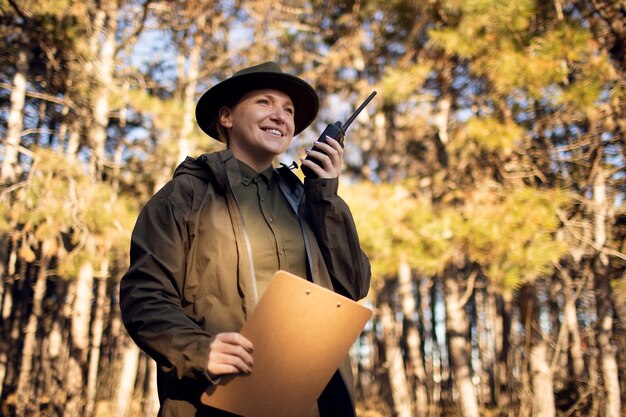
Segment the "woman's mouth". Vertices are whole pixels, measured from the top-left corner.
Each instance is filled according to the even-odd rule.
[[[280,130],[271,128],[263,128],[264,131],[276,136],[281,137],[283,136],[282,132]]]

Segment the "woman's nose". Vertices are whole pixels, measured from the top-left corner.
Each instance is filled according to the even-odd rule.
[[[282,123],[286,123],[289,115],[288,112],[282,109],[278,108],[277,108],[272,112],[271,117],[274,120],[279,121]]]

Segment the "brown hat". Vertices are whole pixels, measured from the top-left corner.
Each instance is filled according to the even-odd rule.
[[[220,108],[229,103],[237,102],[246,92],[258,89],[272,88],[283,92],[290,96],[295,108],[295,129],[294,136],[301,132],[312,123],[318,113],[319,105],[319,97],[313,88],[305,81],[295,76],[283,72],[278,64],[274,62],[268,62],[243,69],[237,72],[231,77],[217,84],[204,93],[199,100],[196,107],[196,120],[201,129],[211,137],[220,140],[216,126]]]

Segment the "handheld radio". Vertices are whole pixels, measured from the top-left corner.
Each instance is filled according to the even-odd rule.
[[[324,143],[326,142],[326,136],[331,137],[339,142],[343,148],[343,145],[345,133],[350,125],[359,114],[378,92],[373,91],[370,95],[353,113],[343,125],[340,121],[327,125],[317,141]],[[301,168],[305,176],[309,178],[317,178],[317,175],[309,168],[303,165]],[[311,160],[321,167],[321,162],[307,155],[306,160]],[[315,146],[313,149],[320,152],[324,152]]]

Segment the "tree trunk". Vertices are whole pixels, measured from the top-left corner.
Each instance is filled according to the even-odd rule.
[[[373,398],[376,394],[377,382],[376,374],[378,352],[375,337],[375,321],[373,321],[372,326],[366,329],[364,334],[362,337],[362,343],[359,350],[359,359],[357,363],[358,369],[358,385],[359,389],[358,393],[361,395],[361,399],[365,400]]]
[[[474,373],[477,377],[478,381],[476,388],[478,402],[482,406],[489,403],[490,397],[489,377],[486,370],[491,368],[492,361],[490,338],[491,333],[489,328],[490,322],[486,320],[486,302],[485,295],[486,291],[483,285],[480,287],[475,287],[473,294],[474,308],[475,329],[477,342],[477,355]]]
[[[450,360],[454,382],[459,394],[460,405],[463,417],[479,417],[478,403],[472,379],[468,342],[469,338],[468,322],[463,304],[461,304],[461,290],[459,282],[463,277],[461,270],[454,266],[449,265],[444,272],[444,283],[446,314],[446,334],[448,339]]]
[[[615,340],[614,342],[617,347],[617,352],[618,374],[621,375],[626,375],[626,291],[618,291],[613,292],[615,313],[617,317],[617,325],[620,330],[615,332]],[[626,399],[626,383],[621,382],[620,386],[621,390],[621,398]],[[622,276],[622,280],[626,281],[626,270]]]
[[[513,381],[508,377],[509,365],[508,367],[511,343],[510,337],[511,331],[511,310],[512,304],[510,300],[506,300],[502,297],[494,296],[496,305],[494,330],[495,336],[495,349],[496,361],[494,373],[494,395],[496,403],[499,409],[507,409],[511,403],[511,391],[510,387]]]
[[[108,271],[108,260],[105,259],[100,273],[97,279],[97,291],[96,308],[94,318],[92,325],[92,335],[87,382],[85,415],[89,417],[93,414],[95,403],[98,371],[100,356],[100,350],[102,339],[104,324],[104,304],[106,295]]]
[[[106,131],[109,120],[109,104],[110,90],[113,84],[113,79],[114,59],[116,40],[117,19],[118,9],[116,3],[112,1],[104,1],[103,8],[107,17],[107,24],[103,25],[104,29],[104,43],[100,46],[98,56],[99,58],[97,68],[95,68],[94,75],[96,80],[96,87],[94,92],[93,117],[94,124],[91,128],[89,133],[91,142],[93,146],[92,164],[92,168],[94,175],[101,175],[105,158],[105,147],[107,135]],[[93,36],[101,36],[98,32]]]
[[[51,408],[58,410],[65,406],[64,378],[67,370],[66,367],[68,352],[68,348],[67,337],[64,336],[63,325],[64,317],[58,317],[52,324],[50,331],[47,338],[48,340],[50,363],[50,372],[46,384],[48,395],[50,396]]]
[[[441,306],[440,295],[443,291],[441,289],[442,284],[440,280],[436,280],[430,288],[430,305],[431,329],[433,342],[432,371],[433,379],[432,400],[432,404],[436,405],[440,405],[443,401],[445,393],[444,383],[448,378],[447,372],[443,363],[443,357],[445,357],[445,337],[441,336],[437,330],[442,324],[439,319]]]
[[[612,304],[613,300],[608,273],[608,258],[606,254],[600,253],[595,257],[594,268],[594,286],[596,302],[597,320],[597,341],[600,354],[602,376],[606,395],[605,408],[605,417],[619,417],[621,410],[621,403],[617,361],[616,360],[616,347],[612,344],[613,324]],[[606,175],[602,168],[598,165],[593,189],[594,193],[594,242],[597,248],[603,248],[607,239],[606,227],[608,206],[606,195]]]
[[[77,156],[79,150],[80,140],[80,125],[77,119],[71,122],[66,145],[65,148],[65,154],[69,160],[75,160]]]
[[[569,355],[571,359],[571,368],[572,376],[577,380],[581,379],[583,375],[585,367],[582,345],[576,308],[576,303],[577,297],[574,293],[573,288],[573,282],[568,272],[563,268],[559,268],[563,282],[563,289],[562,293],[564,298],[563,319],[569,334]]]
[[[401,332],[394,318],[394,314],[389,302],[384,300],[379,307],[382,330],[382,334],[385,350],[385,359],[393,404],[397,417],[411,417],[413,408],[402,353],[400,349],[400,336]]]
[[[613,320],[611,304],[611,292],[609,280],[606,274],[606,266],[599,256],[596,260],[595,275],[595,289],[597,316],[598,316],[596,337],[600,355],[602,379],[605,391],[605,417],[619,417],[621,412],[621,402],[616,349],[612,342],[613,332]]]
[[[163,168],[156,176],[153,193],[156,193],[171,177],[173,165],[176,165],[181,162],[191,153],[193,146],[191,142],[191,136],[195,122],[194,113],[199,73],[201,62],[201,53],[206,44],[207,18],[207,13],[203,12],[199,12],[196,17],[194,23],[196,30],[191,39],[185,38],[183,42],[191,42],[190,52],[185,53],[185,49],[186,45],[180,48],[182,54],[178,56],[178,91],[183,92],[179,97],[183,110],[182,122],[176,140],[178,147],[178,155],[172,155],[177,159],[175,160],[171,157],[166,158],[166,163],[163,164]],[[162,138],[165,140],[171,140],[171,138]]]
[[[549,324],[554,342],[554,353],[552,354],[551,365],[553,384],[555,393],[563,393],[568,392],[570,378],[568,353],[570,342],[569,338],[570,334],[565,315],[565,304],[562,304],[560,299],[564,292],[562,282],[554,276],[550,278],[546,291],[548,295],[546,310],[548,316]],[[559,404],[555,400],[555,406],[559,409]]]
[[[407,347],[407,353],[409,365],[409,375],[415,379],[415,383],[414,390],[415,394],[416,416],[420,417],[428,414],[428,397],[425,382],[426,378],[422,351],[421,346],[422,343],[417,320],[413,317],[417,315],[414,291],[414,284],[410,267],[406,261],[402,260],[399,266],[399,271],[398,275],[399,283],[399,294],[401,298],[402,309],[404,317],[404,323]]]
[[[142,408],[144,417],[153,417],[157,415],[160,406],[157,388],[157,369],[156,362],[150,358],[148,358],[148,385],[146,394],[144,398],[144,403]]]
[[[2,398],[4,384],[9,360],[10,332],[9,319],[12,313],[13,307],[13,295],[12,290],[14,282],[15,266],[17,255],[16,245],[8,239],[2,239],[2,250],[4,255],[5,247],[8,252],[6,259],[2,259],[2,283],[2,293],[0,297],[0,368],[0,398]]]
[[[21,136],[23,124],[23,115],[25,102],[26,86],[26,75],[28,72],[28,54],[25,47],[18,52],[16,66],[16,71],[13,80],[13,87],[10,98],[10,106],[7,125],[7,135],[4,144],[4,157],[0,171],[0,182],[14,181],[17,174],[16,169],[18,162],[18,151],[21,141]]]
[[[115,403],[115,417],[125,417],[129,411],[131,406],[131,402],[138,370],[140,351],[136,344],[129,340],[128,340],[123,353],[121,372],[119,380]]]
[[[71,302],[71,329],[70,354],[67,367],[66,388],[67,399],[64,413],[64,417],[75,417],[83,415],[84,411],[84,368],[86,364],[89,345],[89,324],[91,320],[91,307],[93,299],[93,279],[94,271],[90,260],[86,260],[80,268],[76,281],[71,287],[69,298]],[[89,237],[86,245],[87,251],[92,252],[93,241]]]
[[[81,364],[86,362],[89,344],[89,324],[91,320],[91,310],[93,299],[93,291],[94,271],[93,266],[90,260],[86,260],[80,268],[76,282],[75,289],[75,297],[72,304],[72,320],[71,324],[72,336],[72,345],[74,349],[78,351]],[[89,248],[93,244],[89,242],[85,245]]]
[[[426,390],[430,397],[429,407],[435,404],[436,400],[433,393],[434,387],[433,355],[435,348],[434,346],[436,342],[431,320],[428,320],[432,313],[431,305],[432,301],[430,297],[431,295],[430,288],[434,286],[433,280],[430,278],[426,279],[418,280],[418,289],[420,297],[420,314],[421,326],[424,330],[424,341],[426,342],[430,341],[430,355],[425,354],[424,358],[425,380]]]
[[[190,141],[190,137],[193,130],[196,99],[196,93],[198,82],[199,71],[201,60],[201,53],[205,45],[204,41],[207,22],[207,13],[199,12],[195,21],[196,27],[196,32],[193,37],[193,43],[190,50],[186,75],[182,78],[185,80],[183,93],[182,97],[183,101],[182,105],[184,110],[180,136],[178,143],[179,149],[178,162],[182,162],[190,153],[192,149]]]
[[[33,358],[36,347],[37,330],[42,312],[42,302],[45,294],[48,268],[52,254],[53,241],[47,240],[42,242],[40,259],[34,287],[32,309],[24,333],[24,340],[22,351],[20,368],[18,380],[17,393],[16,416],[21,417],[26,416],[26,406],[32,402],[31,394],[32,390],[32,372]]]
[[[534,284],[527,284],[521,289],[520,302],[520,308],[523,320],[525,321],[525,329],[526,344],[528,351],[530,370],[530,380],[534,399],[533,404],[535,411],[532,416],[541,417],[554,417],[556,412],[555,406],[552,373],[549,362],[547,342],[545,341],[541,331],[540,318],[540,305],[536,292],[536,288]]]

